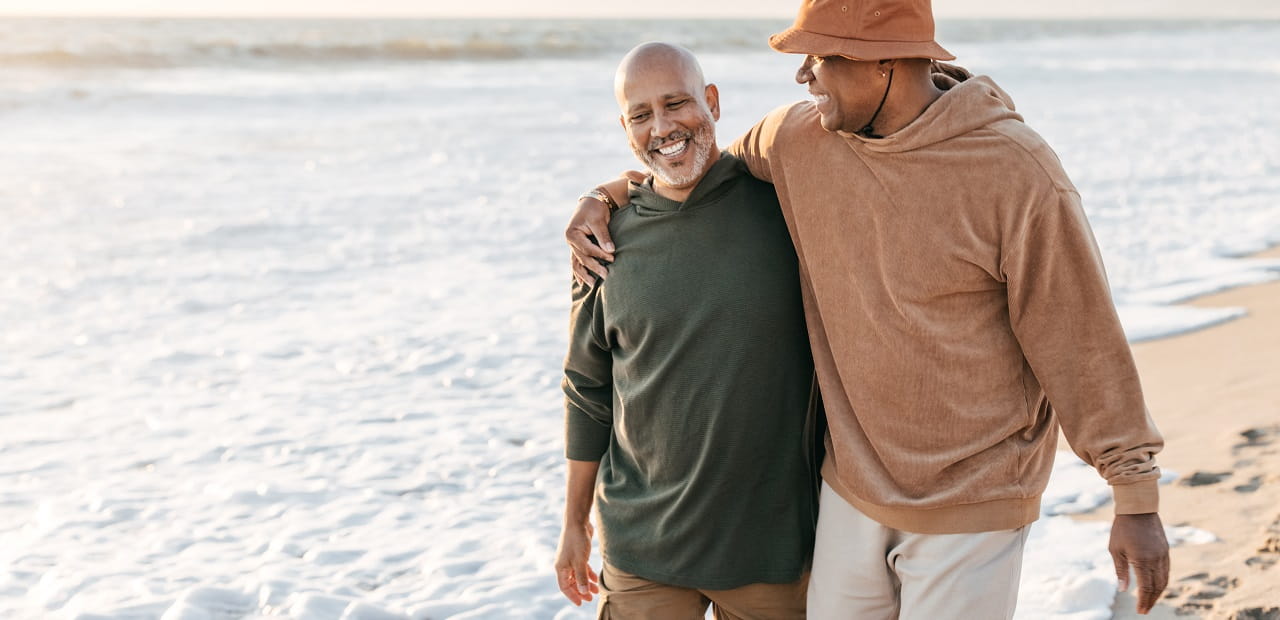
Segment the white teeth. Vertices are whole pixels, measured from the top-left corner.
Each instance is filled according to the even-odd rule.
[[[671,156],[679,153],[683,151],[687,144],[688,140],[683,140],[676,143],[657,149],[660,153],[666,156]]]

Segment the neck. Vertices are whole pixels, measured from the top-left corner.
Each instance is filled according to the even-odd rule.
[[[683,203],[686,201],[693,190],[706,175],[711,168],[719,159],[719,150],[715,149],[706,163],[702,173],[700,176],[685,186],[677,187],[670,186],[663,182],[660,176],[653,174],[653,190],[659,195],[669,200],[676,202]]]
[[[872,125],[875,134],[882,136],[889,136],[911,124],[931,105],[942,95],[943,91],[935,85],[928,71],[909,71],[904,67],[898,67],[894,82],[881,111]]]

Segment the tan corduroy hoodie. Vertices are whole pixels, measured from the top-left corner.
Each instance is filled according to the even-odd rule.
[[[1153,459],[1163,443],[1145,407],[1136,369],[1115,311],[1099,253],[1076,192],[1052,150],[1017,114],[1009,97],[987,77],[958,82],[938,74],[934,79],[946,92],[909,126],[881,140],[823,131],[812,103],[797,103],[774,111],[728,150],[745,161],[755,176],[774,183],[800,260],[803,293],[816,369],[829,421],[828,454],[823,470],[825,479],[842,497],[885,526],[919,533],[963,533],[1017,528],[1036,520],[1056,449],[1059,424],[1074,451],[1113,485],[1117,514],[1156,512],[1158,470]]]

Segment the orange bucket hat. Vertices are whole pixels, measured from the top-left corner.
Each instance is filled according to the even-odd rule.
[[[881,60],[903,58],[924,58],[938,60],[955,60],[954,56],[934,41],[934,23],[930,0],[804,0],[793,27],[770,37],[769,45],[779,52],[823,56],[841,56],[857,60]]]

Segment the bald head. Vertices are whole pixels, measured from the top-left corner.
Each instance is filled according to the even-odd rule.
[[[615,75],[615,95],[621,108],[626,112],[626,92],[628,87],[641,83],[646,83],[658,77],[664,78],[668,81],[674,78],[683,85],[688,93],[703,93],[706,84],[700,65],[692,53],[682,46],[661,42],[648,42],[633,48],[620,62]]]
[[[700,66],[690,51],[677,45],[654,42],[640,45],[629,52],[620,63],[615,78],[615,93],[621,112],[619,119],[634,153],[655,175],[654,188],[660,195],[681,202],[719,157],[714,126],[719,117],[718,89],[714,86],[706,84]]]

